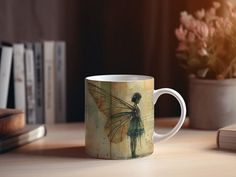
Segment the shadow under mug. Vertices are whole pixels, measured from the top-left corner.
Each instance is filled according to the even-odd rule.
[[[154,78],[150,76],[132,75],[101,75],[99,76],[90,76],[85,79],[85,123],[86,127],[85,148],[88,154],[93,157],[105,159],[127,159],[145,156],[153,153],[154,147],[154,143],[170,138],[178,132],[184,122],[186,115],[186,108],[184,100],[179,93],[172,89],[166,88],[154,90]],[[159,134],[154,131],[154,106],[157,100],[162,94],[169,94],[173,96],[178,100],[181,109],[181,113],[179,121],[171,131],[165,134]]]

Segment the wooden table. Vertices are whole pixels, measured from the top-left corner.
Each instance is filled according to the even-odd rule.
[[[84,139],[85,133],[83,124],[60,124],[58,125],[48,126],[48,133],[47,137],[13,151],[0,155],[0,177],[29,177],[45,177],[49,176],[64,177],[85,177],[89,176],[94,177],[100,176],[117,177],[147,177],[151,176],[156,177],[190,177],[194,176],[201,177],[207,176],[222,177],[236,177],[236,153],[216,150],[216,131],[202,131],[183,128],[176,136],[169,140],[156,145],[155,152],[151,155],[143,158],[128,160],[101,160],[91,158],[85,154],[84,147]],[[159,130],[164,131],[175,123],[175,119],[159,120],[158,123],[161,127]]]

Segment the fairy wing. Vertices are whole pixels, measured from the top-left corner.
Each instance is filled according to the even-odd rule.
[[[110,142],[117,143],[121,142],[124,138],[126,135],[127,137],[127,132],[129,127],[130,121],[132,118],[131,113],[129,112],[122,112],[118,115],[113,117],[106,122],[105,127],[105,132],[106,132],[108,137],[110,141]]]
[[[112,95],[105,90],[91,83],[88,83],[88,88],[89,92],[95,101],[97,106],[99,109],[106,117],[108,119],[105,125],[105,131],[110,141],[110,142],[117,143],[121,142],[126,135],[127,137],[127,133],[130,121],[132,118],[132,114],[131,112],[134,107],[130,104],[117,97]]]
[[[88,89],[90,94],[93,98],[95,101],[98,108],[108,119],[112,117],[112,115],[115,115],[121,112],[130,112],[132,111],[134,107],[130,104],[117,97],[112,95],[105,90],[92,83],[88,82]]]

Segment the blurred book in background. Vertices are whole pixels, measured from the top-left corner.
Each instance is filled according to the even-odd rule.
[[[25,83],[25,72],[24,55],[25,49],[23,43],[18,43],[13,45],[13,61],[14,65],[13,69],[14,75],[14,86],[15,104],[15,108],[24,111],[22,112],[26,112],[26,102]]]
[[[26,75],[26,97],[27,107],[26,111],[27,123],[32,124],[36,124],[36,102],[35,97],[36,99],[35,84],[35,74],[34,61],[35,63],[34,56],[33,47],[32,43],[26,43],[25,54],[25,65],[26,71],[25,69]]]
[[[24,114],[21,110],[13,109],[1,109],[0,107],[0,153],[2,153],[16,148],[23,145],[30,143],[43,137],[46,135],[46,129],[45,125],[26,125],[25,122],[25,112]]]
[[[7,43],[2,43],[1,47],[0,68],[0,108],[14,108],[19,109],[26,113],[26,122],[30,124],[55,123],[66,122],[66,48],[66,43],[63,41],[45,41],[41,42],[25,42],[9,44]]]
[[[44,77],[43,70],[43,44],[39,42],[35,42],[34,45],[34,56],[35,68],[34,66],[35,72],[35,91],[36,99],[35,97],[36,105],[36,118],[37,116],[36,122],[39,123],[44,123],[44,85],[43,80],[44,82],[43,75]]]
[[[55,43],[55,89],[55,103],[56,121],[59,122],[66,122],[66,79],[66,46],[65,42],[60,41]]]
[[[11,72],[12,64],[12,45],[4,42],[5,43],[1,43],[1,47],[0,64],[0,108],[6,108],[7,106],[8,97],[10,81]]]
[[[45,125],[26,125],[24,128],[18,131],[11,134],[4,135],[0,135],[0,153],[6,152],[8,151],[24,145],[28,144],[41,138],[45,136],[46,136],[46,129]]]
[[[45,122],[49,124],[53,123],[56,121],[55,118],[55,55],[54,50],[55,42],[53,41],[45,41],[44,44],[44,95],[45,113]]]
[[[218,130],[217,143],[219,149],[230,150],[236,151],[236,124],[234,124],[220,129]]]

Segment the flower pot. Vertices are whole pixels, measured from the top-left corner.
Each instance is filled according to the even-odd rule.
[[[190,76],[189,81],[189,110],[190,124],[191,128],[203,129],[210,130],[214,130],[231,124],[236,123],[236,79],[218,80],[206,80],[198,79]]]

